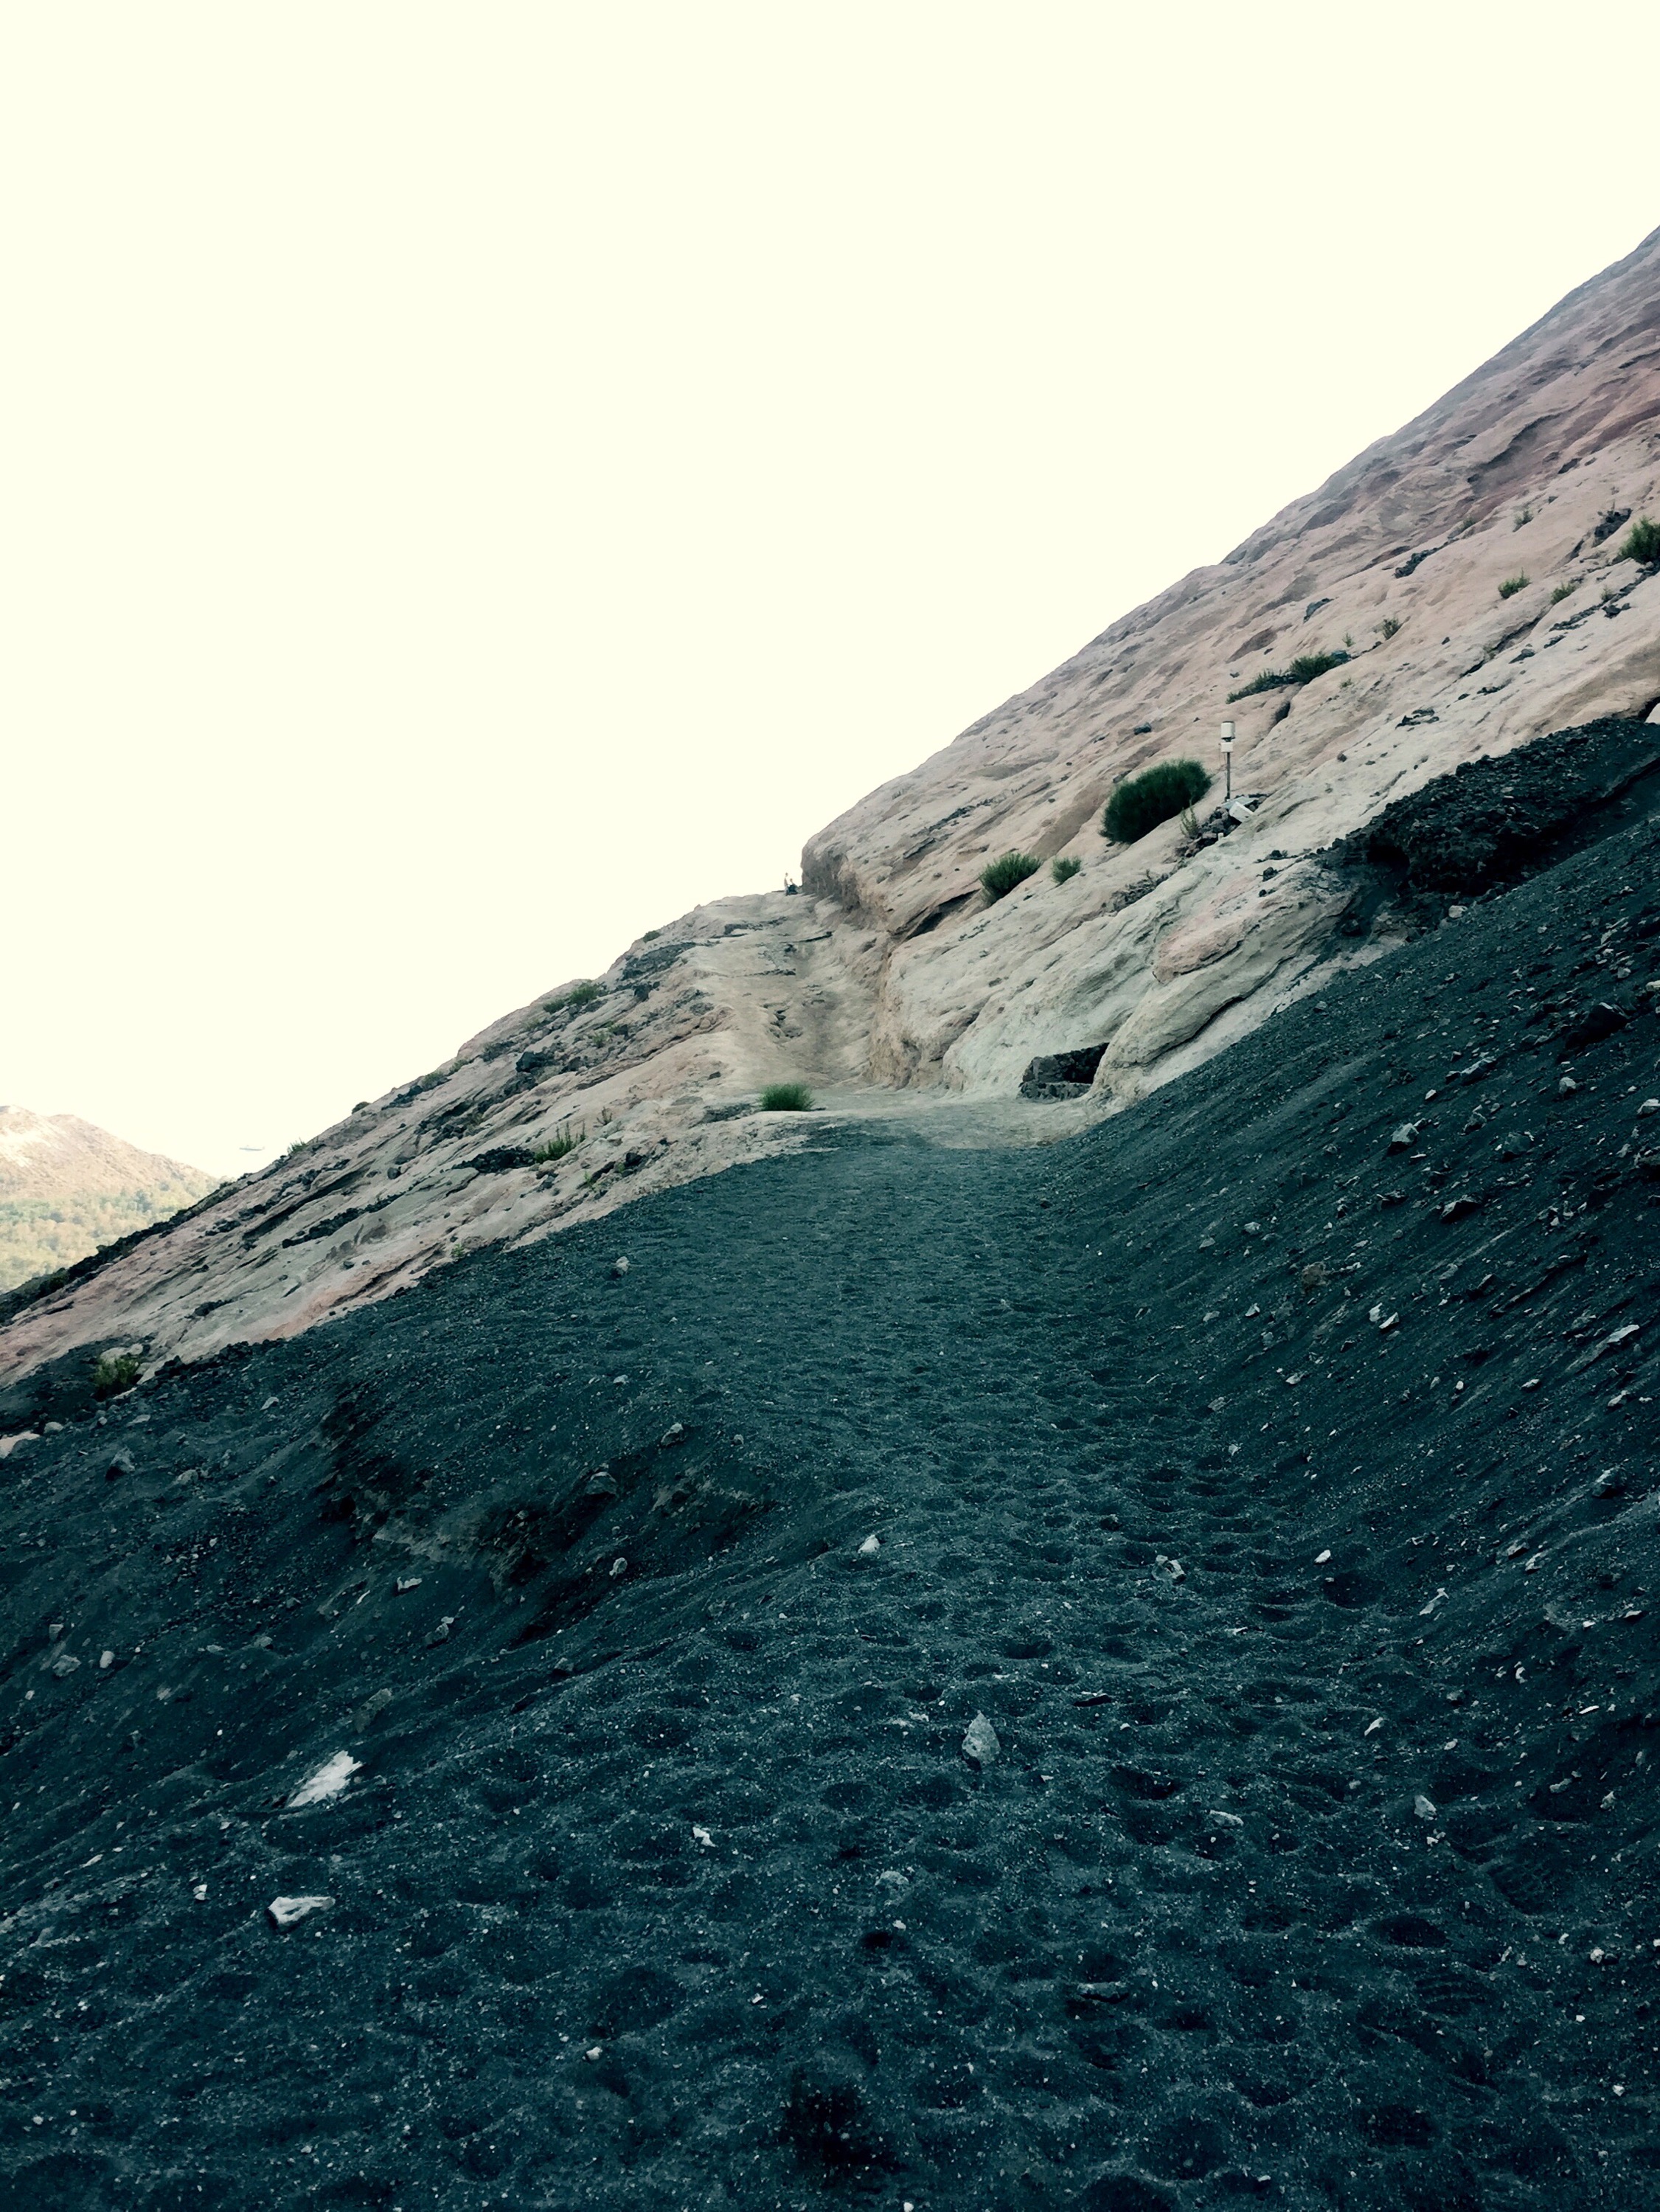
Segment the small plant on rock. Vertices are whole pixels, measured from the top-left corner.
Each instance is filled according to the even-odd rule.
[[[1660,525],[1644,516],[1633,525],[1616,555],[1616,560],[1632,560],[1645,567],[1660,565]]]
[[[763,1089],[759,1101],[760,1109],[764,1112],[811,1111],[813,1105],[812,1095],[806,1085],[797,1081],[769,1085]]]
[[[1188,810],[1209,790],[1212,777],[1201,763],[1190,758],[1160,763],[1120,783],[1109,799],[1103,815],[1102,834],[1115,843],[1133,843],[1163,822]]]
[[[1549,603],[1553,606],[1572,596],[1578,587],[1578,580],[1560,583],[1553,590]]]
[[[1384,642],[1388,642],[1398,633],[1402,626],[1401,621],[1392,616],[1386,617],[1377,627],[1377,634]]]
[[[1065,884],[1081,872],[1082,863],[1077,857],[1068,856],[1054,858],[1051,865],[1051,876],[1057,884]]]
[[[539,1165],[552,1164],[564,1158],[575,1149],[586,1135],[585,1125],[582,1132],[573,1135],[567,1122],[555,1134],[531,1151],[531,1164]]]
[[[107,1352],[100,1356],[94,1369],[93,1385],[95,1396],[101,1399],[115,1395],[131,1389],[139,1380],[140,1360],[130,1353],[112,1354]]]
[[[1531,580],[1525,573],[1520,573],[1503,580],[1498,587],[1498,594],[1501,600],[1506,599],[1524,589]]]
[[[1227,696],[1227,702],[1280,688],[1302,685],[1347,661],[1350,656],[1347,649],[1330,653],[1317,653],[1297,656],[1285,670],[1268,670]]]
[[[1039,870],[1042,864],[1039,857],[1012,850],[988,864],[980,873],[979,883],[988,903],[1002,899]]]

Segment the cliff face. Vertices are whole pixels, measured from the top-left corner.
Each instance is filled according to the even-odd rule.
[[[214,1188],[214,1177],[173,1160],[142,1151],[76,1115],[43,1115],[18,1106],[0,1106],[0,1290],[64,1267],[105,1245],[196,1201]]]
[[[1121,1106],[1221,1048],[1339,966],[1381,956],[1407,927],[1388,905],[1356,921],[1354,886],[1329,849],[1435,775],[1600,716],[1646,717],[1660,701],[1660,574],[1616,558],[1629,520],[1660,509],[1660,233],[1583,288],[1407,428],[1381,441],[1215,566],[1197,570],[808,842],[802,895],[734,898],[700,908],[632,946],[594,987],[569,987],[482,1031],[442,1068],[380,1101],[183,1222],[14,1314],[0,1338],[0,1376],[118,1336],[193,1358],[235,1339],[292,1334],[333,1310],[386,1294],[479,1243],[521,1240],[810,1136],[812,1121],[742,1110],[760,1083],[799,1077],[845,1114],[914,1112],[919,1091],[958,1107],[965,1133],[1047,1135]],[[1253,802],[1244,821],[1196,848],[1171,822],[1127,849],[1106,846],[1097,826],[1113,783],[1158,759],[1191,755],[1214,766],[1221,714],[1238,723],[1233,786]],[[1082,1047],[1094,1053],[1092,1091],[1072,1105],[1017,1100],[1031,1060]],[[992,908],[977,890],[985,860],[1011,848],[1083,862],[1064,884],[1044,871]],[[1348,655],[1310,682],[1228,696],[1302,655]]]

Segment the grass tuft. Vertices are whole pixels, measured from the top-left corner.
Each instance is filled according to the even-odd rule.
[[[1560,583],[1553,591],[1549,603],[1553,606],[1571,597],[1578,587],[1578,580]]]
[[[764,1088],[759,1100],[760,1109],[764,1112],[787,1112],[812,1110],[813,1097],[806,1085],[798,1082],[786,1082],[771,1085]]]
[[[1525,573],[1520,573],[1504,580],[1498,586],[1498,594],[1501,600],[1510,598],[1527,586],[1531,580]]]
[[[1633,525],[1615,556],[1617,560],[1632,560],[1644,566],[1660,565],[1660,525],[1644,516]]]
[[[1398,633],[1402,626],[1401,621],[1392,616],[1388,616],[1377,627],[1377,634],[1383,641],[1387,642]]]
[[[573,1135],[567,1122],[551,1138],[531,1151],[531,1164],[539,1165],[554,1163],[568,1155],[586,1138],[586,1127]]]
[[[1161,763],[1120,783],[1108,799],[1103,816],[1102,834],[1115,843],[1133,843],[1164,821],[1179,814],[1205,795],[1211,785],[1211,776],[1201,763],[1190,758]]]
[[[1081,872],[1082,862],[1075,857],[1057,857],[1051,863],[1051,876],[1057,885],[1066,883]]]
[[[1227,695],[1227,704],[1240,699],[1283,687],[1301,685],[1346,662],[1350,656],[1347,649],[1330,653],[1316,653],[1297,656],[1284,671],[1266,670],[1249,683]]]
[[[988,902],[995,902],[1006,896],[1038,871],[1042,864],[1039,857],[1012,850],[988,864],[979,874],[979,884]]]

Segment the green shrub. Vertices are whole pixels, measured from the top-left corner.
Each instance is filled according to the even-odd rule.
[[[94,1374],[94,1392],[99,1399],[112,1396],[132,1388],[139,1381],[140,1360],[133,1355],[105,1353],[98,1359]]]
[[[809,1111],[813,1108],[813,1098],[807,1086],[798,1082],[786,1082],[766,1086],[761,1092],[759,1103],[760,1110],[766,1112]]]
[[[1644,566],[1660,565],[1660,525],[1644,516],[1633,525],[1615,556],[1617,560],[1632,560]]]
[[[1519,573],[1516,575],[1504,580],[1498,587],[1498,594],[1501,600],[1506,599],[1519,592],[1527,586],[1530,580],[1525,573]]]
[[[1227,702],[1276,689],[1303,684],[1348,660],[1348,651],[1342,650],[1331,653],[1318,653],[1297,656],[1284,671],[1264,671],[1249,683],[1227,695]]]
[[[597,1002],[605,995],[604,987],[594,981],[584,981],[577,984],[560,1003],[566,1008],[581,1010]]]
[[[568,1123],[562,1127],[556,1134],[532,1150],[530,1157],[533,1164],[546,1164],[558,1161],[573,1151],[586,1136],[585,1126],[580,1133],[572,1134]]]
[[[1398,633],[1402,626],[1401,620],[1389,615],[1377,627],[1377,635],[1386,643]]]
[[[1130,844],[1206,795],[1212,777],[1201,763],[1188,758],[1160,763],[1118,784],[1106,805],[1101,833],[1114,842]]]
[[[1012,850],[990,863],[982,870],[978,880],[987,902],[995,902],[1007,895],[1039,870],[1042,864],[1039,857]]]
[[[1051,864],[1051,877],[1057,884],[1065,884],[1081,872],[1082,863],[1079,859],[1070,856],[1055,858]]]

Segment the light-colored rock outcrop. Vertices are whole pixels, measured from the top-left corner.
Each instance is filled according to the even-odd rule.
[[[288,1332],[408,1283],[456,1250],[534,1236],[813,1135],[811,1117],[725,1115],[769,1079],[804,1077],[839,1111],[901,1110],[913,1092],[958,1099],[977,1130],[1037,1054],[1104,1044],[1090,1106],[1107,1113],[1214,1053],[1342,958],[1378,955],[1376,933],[1357,951],[1333,930],[1351,890],[1318,855],[1390,802],[1464,761],[1604,714],[1647,714],[1660,699],[1660,574],[1616,561],[1621,512],[1660,516],[1660,234],[1583,288],[1406,428],[1381,441],[1214,566],[1199,568],[808,842],[802,892],[717,902],[635,944],[585,1005],[565,989],[484,1030],[433,1075],[390,1096],[61,1295],[20,1311],[0,1336],[0,1376],[118,1334],[192,1358],[234,1338]],[[1248,822],[1195,854],[1172,822],[1127,850],[1106,846],[1097,826],[1114,781],[1159,759],[1190,754],[1214,766],[1221,714],[1237,720],[1234,788],[1258,795]],[[1044,872],[989,908],[976,887],[985,860],[1013,848],[1084,863],[1065,884]],[[1255,676],[1304,653],[1340,650],[1351,658],[1305,685],[1227,701]],[[1000,1134],[1076,1127],[1074,1108],[1010,1105],[991,1118]],[[583,1138],[560,1161],[524,1159],[562,1130]]]

